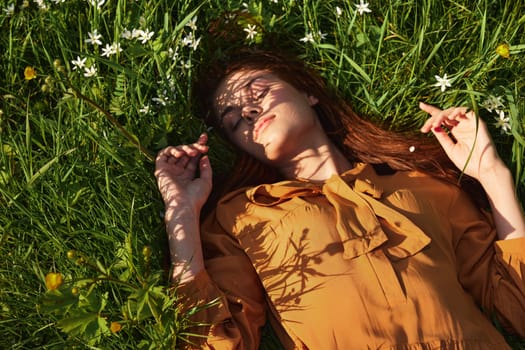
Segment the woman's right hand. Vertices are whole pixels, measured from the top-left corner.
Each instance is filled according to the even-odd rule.
[[[190,206],[197,211],[201,209],[210,194],[212,186],[212,169],[208,156],[206,156],[208,149],[207,143],[208,139],[207,134],[201,134],[196,142],[192,144],[166,147],[158,153],[155,164],[156,166],[155,174],[157,181],[158,187],[166,206]],[[197,165],[199,169],[200,176],[196,178],[197,172]]]

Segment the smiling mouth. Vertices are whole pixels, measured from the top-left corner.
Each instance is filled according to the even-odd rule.
[[[266,127],[275,117],[275,115],[271,115],[263,118],[257,121],[254,131],[255,140],[257,140],[260,134]]]

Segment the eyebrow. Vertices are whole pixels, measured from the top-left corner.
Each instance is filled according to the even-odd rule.
[[[260,74],[262,75],[258,75],[249,80],[247,83],[242,86],[241,85],[241,89],[245,89],[248,88],[257,80],[264,77],[264,74]],[[227,114],[233,110],[233,106],[229,105],[231,106],[228,106],[220,113],[219,118],[219,124],[222,124],[223,119]]]

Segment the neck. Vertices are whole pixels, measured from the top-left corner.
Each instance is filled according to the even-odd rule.
[[[352,164],[347,160],[338,148],[329,141],[327,141],[316,147],[310,147],[303,150],[279,167],[280,173],[287,179],[294,179],[298,178],[307,179],[313,181],[325,181],[333,175],[342,173],[352,168]]]

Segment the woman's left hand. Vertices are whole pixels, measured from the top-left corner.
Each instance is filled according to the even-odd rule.
[[[480,180],[483,175],[495,169],[496,167],[505,166],[499,156],[485,123],[475,115],[474,111],[470,111],[465,107],[455,107],[442,110],[439,108],[421,102],[419,106],[422,110],[432,115],[425,123],[421,129],[421,132],[426,133],[432,131],[450,159],[459,169],[463,171],[468,175]]]

